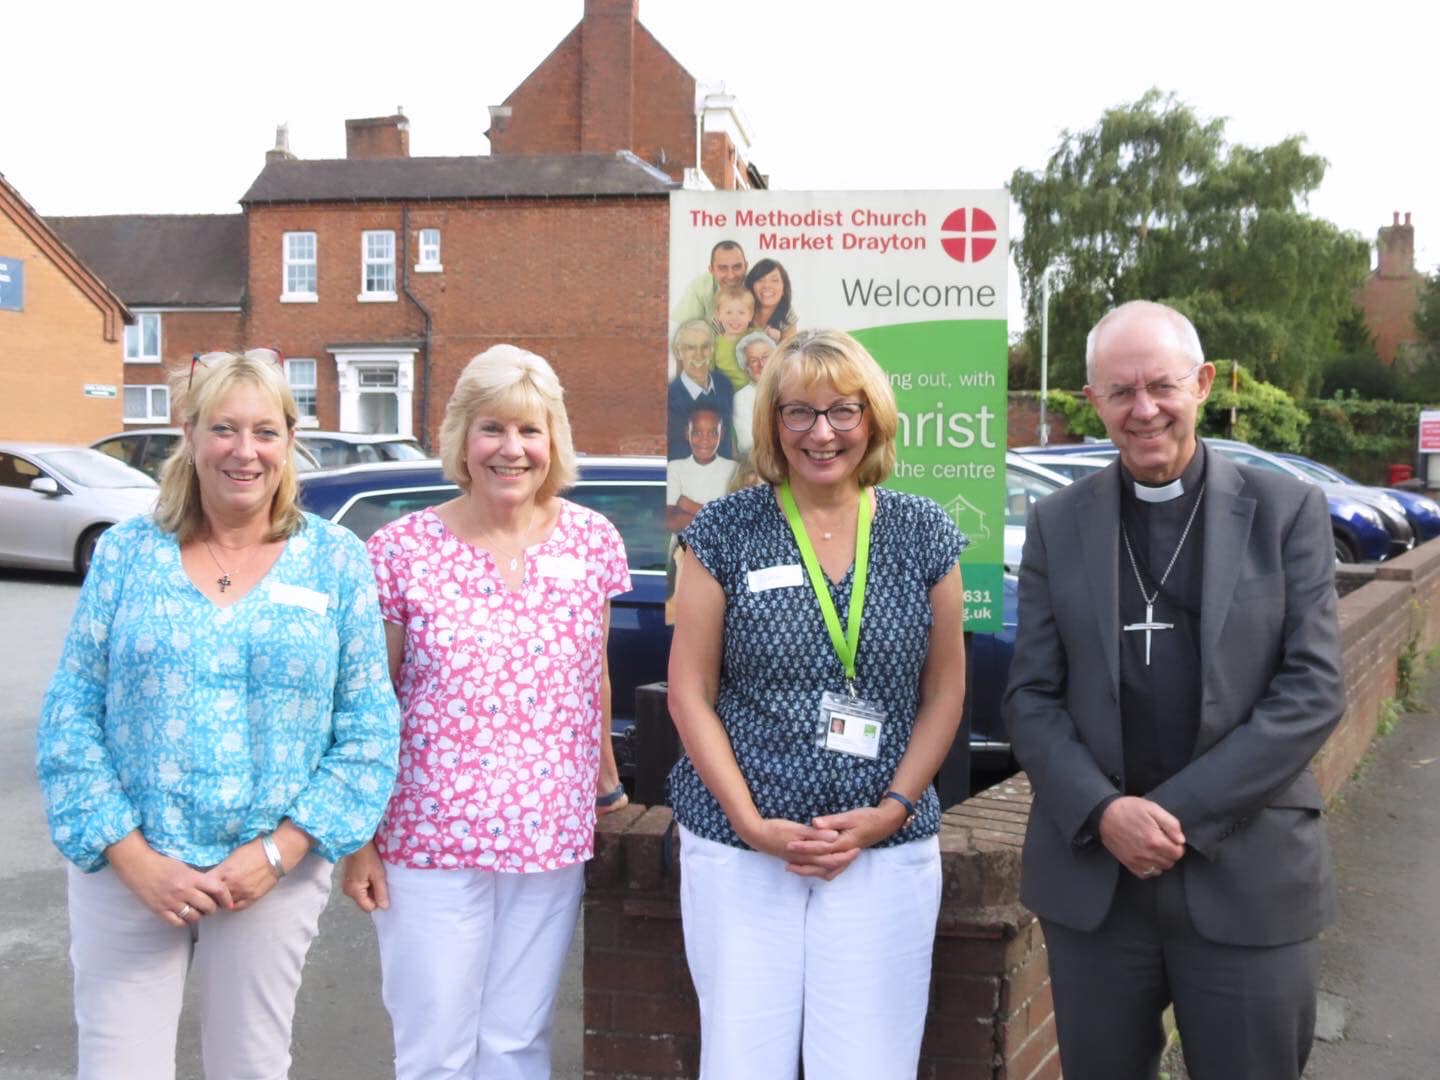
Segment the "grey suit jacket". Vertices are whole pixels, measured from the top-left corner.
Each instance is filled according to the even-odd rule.
[[[1172,872],[1181,874],[1190,915],[1198,931],[1212,941],[1239,945],[1276,945],[1312,937],[1334,917],[1334,894],[1320,792],[1307,764],[1340,718],[1345,705],[1334,583],[1333,546],[1326,500],[1320,489],[1283,475],[1237,465],[1211,451],[1202,514],[1205,543],[1200,638],[1203,699],[1196,747],[1188,765],[1148,795],[1180,819],[1189,849]],[[1122,790],[1122,736],[1120,723],[1118,569],[1121,476],[1118,463],[1046,497],[1031,512],[1020,573],[1018,633],[1004,708],[1014,750],[1036,792],[1023,855],[1022,901],[1039,915],[1077,930],[1095,930],[1106,917],[1122,867],[1084,826],[1103,798]]]

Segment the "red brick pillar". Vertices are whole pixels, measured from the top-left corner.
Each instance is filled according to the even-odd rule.
[[[929,1011],[919,1077],[930,1080],[1052,1080],[1060,1076],[1045,954],[1037,920],[1018,903],[1019,848],[1030,806],[1029,786],[1022,775],[969,800],[945,814],[940,837],[944,879]],[[590,864],[584,912],[584,1065],[586,1080],[693,1077],[698,1073],[699,1034],[697,1005],[684,958],[678,899],[678,840],[667,868],[665,836],[672,816],[666,807],[632,807],[600,820],[594,861]]]

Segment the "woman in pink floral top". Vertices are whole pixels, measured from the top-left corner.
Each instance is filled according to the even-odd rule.
[[[398,780],[376,838],[345,862],[344,891],[376,920],[384,995],[395,1033],[397,1078],[549,1077],[549,1032],[554,1000],[583,892],[583,863],[592,856],[595,816],[624,804],[609,736],[610,706],[606,653],[610,598],[631,588],[620,534],[603,516],[558,497],[577,471],[560,384],[543,358],[502,344],[474,358],[465,368],[448,405],[439,438],[446,472],[463,490],[455,500],[404,517],[376,533],[369,542],[403,721]]]

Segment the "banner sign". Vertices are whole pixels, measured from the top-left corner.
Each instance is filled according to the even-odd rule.
[[[1440,410],[1425,410],[1420,413],[1419,426],[1419,451],[1423,453],[1440,453]]]
[[[691,509],[726,490],[719,474],[743,473],[753,402],[752,378],[762,369],[766,348],[754,334],[782,341],[800,330],[839,329],[853,333],[888,374],[900,413],[896,471],[887,485],[935,499],[972,542],[962,558],[966,589],[966,629],[997,632],[1002,620],[1006,429],[1008,196],[1003,190],[890,192],[674,192],[670,204],[670,341],[667,443],[670,527],[682,527]],[[706,378],[721,421],[716,431],[710,415],[691,412]]]

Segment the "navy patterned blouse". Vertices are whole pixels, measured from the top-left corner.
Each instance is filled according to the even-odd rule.
[[[927,655],[932,617],[929,592],[952,567],[968,542],[938,505],[929,499],[879,488],[872,527],[870,564],[858,651],[856,689],[861,698],[882,705],[887,714],[879,754],[874,761],[816,746],[816,729],[821,693],[844,690],[844,669],[834,650],[807,574],[801,573],[797,585],[751,591],[749,572],[770,567],[802,564],[799,551],[772,487],[757,485],[705,505],[680,539],[723,587],[726,599],[720,680],[715,704],[760,815],[806,823],[817,816],[876,804],[888,787],[908,743],[919,702],[921,671]],[[669,795],[677,820],[693,833],[716,842],[745,847],[686,755],[669,775]],[[915,820],[876,846],[887,846],[933,836],[939,828],[939,802],[932,786],[919,801]],[[830,590],[843,627],[846,623],[854,566]]]

